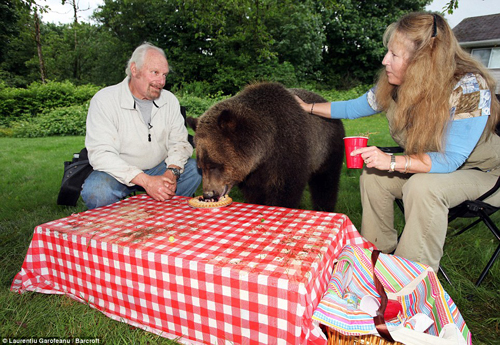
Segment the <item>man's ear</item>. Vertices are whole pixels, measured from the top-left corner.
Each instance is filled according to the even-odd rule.
[[[136,76],[137,72],[137,67],[135,62],[132,62],[130,66],[130,69],[132,76]]]

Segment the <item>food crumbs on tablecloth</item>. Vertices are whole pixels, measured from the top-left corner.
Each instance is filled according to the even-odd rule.
[[[174,236],[170,236],[169,239],[170,242],[174,242],[175,240]]]

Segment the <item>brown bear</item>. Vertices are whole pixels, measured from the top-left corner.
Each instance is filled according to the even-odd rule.
[[[287,89],[279,83],[262,82],[249,85],[236,95],[214,105],[198,118],[188,118],[188,124],[195,132],[194,140],[198,165],[202,169],[203,197],[217,200],[219,196],[227,194],[235,184],[241,189],[245,202],[249,203],[292,208],[298,208],[305,188],[308,182],[314,209],[324,211],[333,211],[337,200],[338,187],[344,154],[344,127],[340,120],[328,119],[308,114],[303,110],[294,97],[295,94],[308,103],[327,101],[315,93],[300,89]]]

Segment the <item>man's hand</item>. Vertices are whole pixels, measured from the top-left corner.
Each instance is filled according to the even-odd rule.
[[[134,178],[131,182],[144,188],[147,194],[157,201],[162,201],[169,200],[175,195],[176,187],[177,182],[175,177],[171,171],[167,170],[164,175],[158,176],[150,176],[144,173],[141,173]]]

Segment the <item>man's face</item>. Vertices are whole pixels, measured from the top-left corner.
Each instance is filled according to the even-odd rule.
[[[146,54],[141,69],[137,68],[136,64],[132,62],[131,69],[131,76],[129,84],[132,94],[139,99],[154,100],[158,98],[165,84],[166,77],[169,72],[169,68],[168,63],[164,56],[155,50],[149,50]]]

